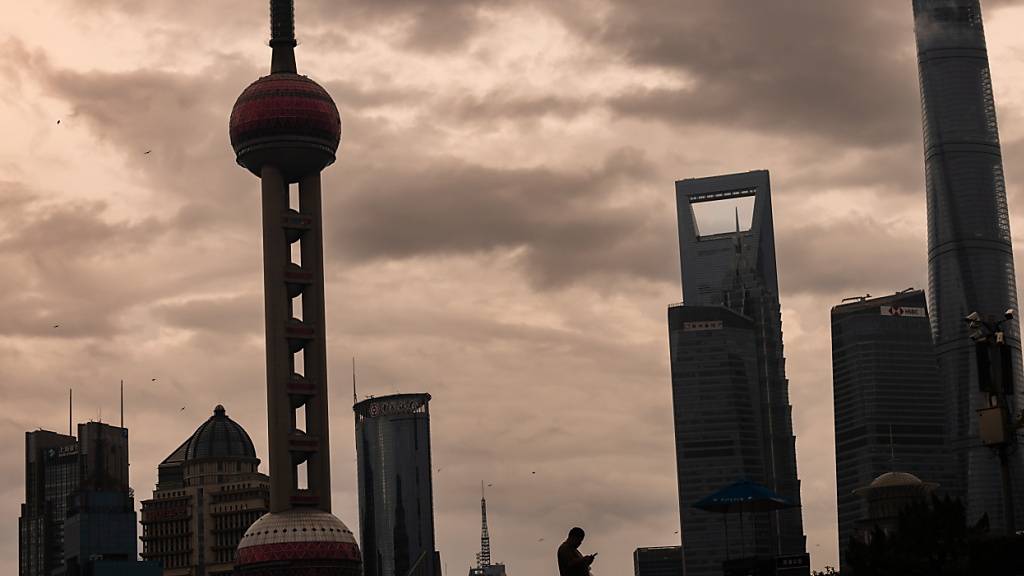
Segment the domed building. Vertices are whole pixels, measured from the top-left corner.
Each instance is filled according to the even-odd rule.
[[[867,515],[856,523],[854,537],[865,543],[869,542],[872,531],[877,527],[889,534],[897,530],[900,512],[910,505],[919,502],[926,502],[938,484],[923,481],[913,474],[904,472],[892,471],[883,474],[874,479],[868,486],[859,488],[853,492],[867,501]]]
[[[270,478],[258,471],[260,462],[251,439],[243,427],[229,417],[223,405],[218,405],[211,416],[159,465],[157,484],[151,499],[142,502],[143,558],[162,563],[164,576],[215,576],[233,574],[236,548],[249,526],[269,510]]]

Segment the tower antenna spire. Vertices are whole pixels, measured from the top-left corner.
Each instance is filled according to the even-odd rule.
[[[121,428],[124,428],[124,387],[123,378],[120,381],[120,424]]]
[[[487,522],[486,500],[484,490],[484,483],[481,479],[481,507],[482,521],[481,544],[481,549],[477,559],[478,569],[482,569],[491,565],[490,544],[489,534]]]
[[[272,51],[271,73],[297,73],[294,49],[298,44],[295,38],[294,5],[294,0],[270,0],[271,36],[270,44]]]
[[[356,378],[355,355],[352,358],[352,386],[353,400],[353,404],[357,404],[358,400],[356,382]]]
[[[68,432],[68,436],[73,436],[72,432],[73,430],[73,388],[69,388],[69,401]]]

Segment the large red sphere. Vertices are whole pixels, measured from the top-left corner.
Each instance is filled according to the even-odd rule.
[[[237,552],[235,574],[239,576],[362,576],[362,567],[360,551],[351,532],[341,521],[331,514],[314,508],[300,508],[277,513],[265,514],[248,528],[238,545]]]
[[[244,90],[234,105],[230,120],[230,140],[237,157],[237,162],[260,177],[263,165],[270,164],[279,167],[288,181],[296,181],[309,174],[319,171],[334,162],[341,135],[341,121],[337,107],[327,91],[308,77],[287,73],[275,73],[259,79]]]

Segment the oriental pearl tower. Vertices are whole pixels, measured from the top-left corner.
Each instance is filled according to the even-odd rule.
[[[270,474],[271,480],[270,511],[250,526],[237,546],[236,576],[360,576],[361,556],[352,533],[331,511],[321,192],[321,171],[334,162],[342,128],[337,107],[326,90],[309,78],[296,73],[293,0],[270,0],[272,71],[243,90],[230,115],[230,138],[238,163],[261,179]]]

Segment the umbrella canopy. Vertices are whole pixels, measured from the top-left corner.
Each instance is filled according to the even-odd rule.
[[[797,507],[797,505],[766,487],[748,480],[740,480],[694,503],[692,507],[708,511],[722,513],[765,512]]]

